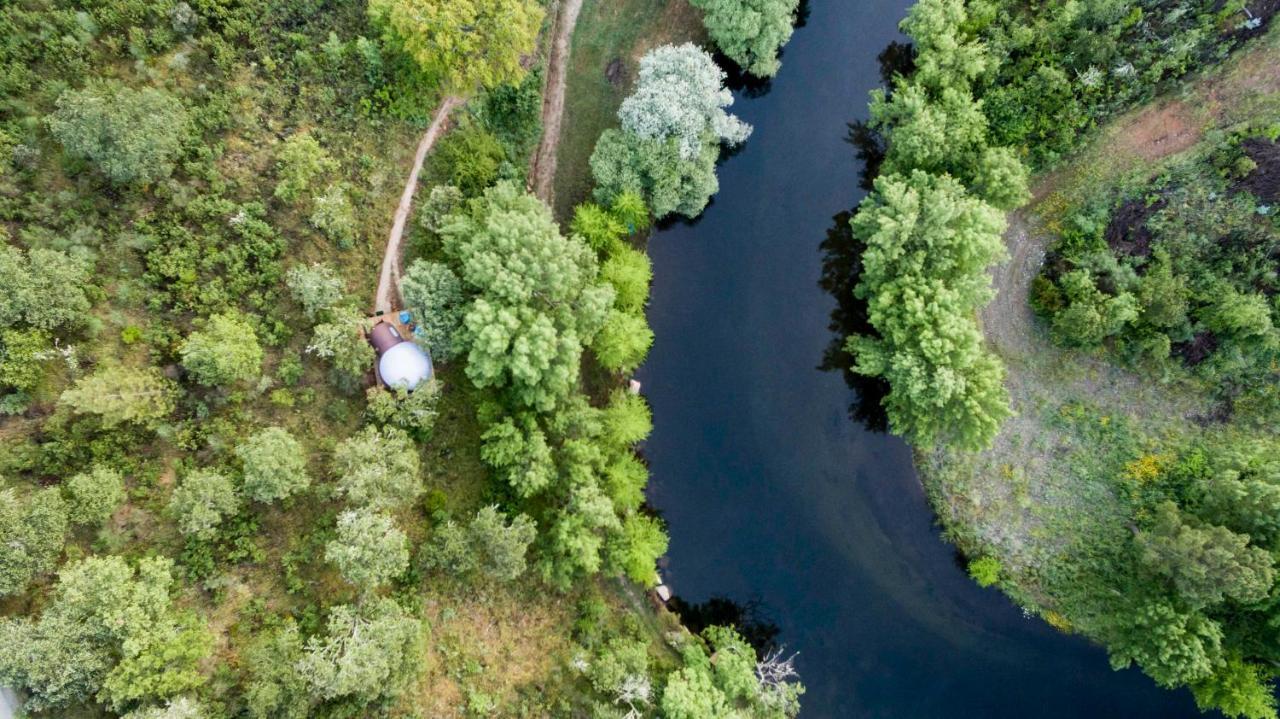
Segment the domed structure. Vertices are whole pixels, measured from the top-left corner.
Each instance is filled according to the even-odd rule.
[[[402,388],[411,390],[432,377],[433,369],[429,355],[418,345],[402,336],[393,323],[381,322],[374,326],[368,338],[379,354],[378,365],[378,373],[383,384],[392,389]]]

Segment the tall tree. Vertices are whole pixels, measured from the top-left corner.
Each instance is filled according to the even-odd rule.
[[[285,498],[304,490],[310,485],[311,480],[307,472],[305,451],[300,443],[287,431],[279,427],[268,427],[252,435],[236,448],[235,453],[242,463],[244,492],[250,499],[260,502],[270,502]]]
[[[259,376],[264,355],[252,326],[238,313],[222,313],[209,318],[202,329],[191,333],[180,349],[183,364],[201,384],[209,386],[223,386],[253,379]]]
[[[57,489],[49,488],[20,499],[13,490],[0,490],[0,583],[0,598],[22,592],[36,576],[52,571],[63,548],[68,522],[66,507]]]
[[[335,565],[346,580],[365,591],[374,589],[407,570],[409,561],[408,540],[391,517],[382,513],[365,509],[344,511],[338,518],[336,537],[325,546],[325,559]]]
[[[692,0],[691,4],[705,12],[704,23],[711,38],[726,55],[748,72],[759,77],[773,77],[780,67],[779,52],[791,37],[799,0]]]
[[[346,499],[354,504],[375,509],[391,509],[413,503],[423,490],[417,451],[408,435],[402,430],[392,427],[367,427],[359,433],[340,443],[334,452],[332,467],[338,478],[338,490]]]
[[[104,425],[108,427],[127,422],[134,422],[145,425],[152,424],[170,414],[175,409],[178,390],[176,384],[167,378],[156,368],[138,368],[122,366],[100,368],[94,373],[80,379],[60,396],[60,402],[71,407],[78,412],[96,414],[101,417]]]
[[[49,128],[70,156],[90,160],[112,182],[121,184],[151,182],[168,176],[180,152],[189,127],[188,116],[180,100],[164,90],[149,88],[135,90],[115,81],[96,81],[79,90],[68,90],[59,97],[56,110],[47,120]]]
[[[492,88],[504,83],[517,83],[524,72],[520,59],[532,52],[543,15],[542,6],[535,0],[370,0],[368,10],[371,17],[384,28],[384,36],[388,43],[408,54],[428,76],[437,80],[450,92],[467,93],[479,86]]]
[[[421,625],[393,600],[384,598],[369,601],[358,607],[340,605],[331,609],[325,632],[311,638],[296,666],[315,697],[321,699],[353,698],[367,702],[394,695],[413,674],[419,653]]]

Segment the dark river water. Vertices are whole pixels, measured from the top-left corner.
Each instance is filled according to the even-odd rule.
[[[797,665],[807,686],[802,717],[1198,717],[1188,692],[1164,692],[1137,671],[1112,672],[1103,651],[1027,617],[1002,595],[971,583],[938,533],[903,441],[852,422],[848,410],[855,397],[838,372],[817,370],[833,334],[827,327],[835,299],[818,286],[824,259],[820,247],[835,214],[858,202],[858,161],[845,139],[847,122],[865,117],[867,92],[879,83],[878,53],[898,36],[896,26],[908,5],[904,0],[812,0],[808,20],[787,47],[781,72],[765,95],[739,98],[733,110],[756,128],[745,148],[720,166],[721,191],[699,222],[661,230],[649,244],[656,275],[649,315],[657,341],[640,377],[655,414],[655,430],[645,449],[654,473],[649,500],[667,519],[672,541],[665,578],[684,600],[697,603],[718,595],[759,606],[755,614],[778,625],[778,642],[799,653]]]

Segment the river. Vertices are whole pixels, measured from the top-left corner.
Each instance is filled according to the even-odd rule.
[[[1136,670],[1111,672],[1104,651],[1077,637],[1064,636],[1023,612],[995,590],[982,590],[968,579],[938,532],[902,440],[869,430],[848,417],[855,396],[838,373],[816,369],[833,335],[827,327],[835,299],[819,287],[823,242],[834,215],[859,201],[858,162],[845,139],[847,122],[865,118],[867,92],[880,83],[877,55],[892,39],[908,4],[902,0],[812,0],[808,19],[784,52],[782,71],[762,97],[739,96],[733,110],[756,128],[745,148],[720,166],[721,190],[700,221],[664,228],[650,242],[656,277],[649,316],[657,341],[640,377],[655,414],[655,431],[644,449],[652,468],[650,500],[670,524],[671,546],[665,577],[683,599],[696,603],[718,595],[760,605],[758,614],[777,624],[778,642],[799,653],[797,665],[808,688],[801,717],[1198,717],[1188,691],[1164,692]]]

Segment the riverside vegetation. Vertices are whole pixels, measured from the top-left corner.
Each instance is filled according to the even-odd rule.
[[[914,443],[927,489],[950,538],[971,556],[970,573],[983,586],[996,585],[1061,630],[1080,632],[1106,646],[1117,669],[1135,663],[1163,687],[1189,686],[1200,708],[1253,718],[1277,716],[1272,683],[1280,648],[1274,640],[1278,494],[1276,277],[1277,218],[1277,34],[1267,28],[1274,6],[1255,14],[1239,4],[1094,1],[1025,6],[997,1],[921,0],[902,24],[912,46],[894,48],[899,65],[886,90],[873,94],[869,122],[851,129],[875,182],[850,222],[863,251],[854,293],[868,329],[847,339],[856,372],[885,381],[888,425]],[[1179,89],[1190,97],[1106,123],[1145,101]],[[994,305],[989,268],[1006,259],[1006,239],[1013,259],[996,273],[1002,295]],[[1041,172],[1032,208],[1012,212],[1030,200],[1029,172]],[[1192,70],[1206,70],[1203,79],[1181,80]]]
[[[691,44],[657,47],[643,59],[640,80],[593,154],[596,190],[563,227],[523,183],[540,131],[541,60],[547,8],[535,0],[371,0],[365,3],[33,0],[0,10],[0,472],[0,684],[18,689],[35,716],[125,716],[137,719],[244,717],[467,716],[794,717],[802,689],[785,657],[761,654],[729,626],[692,634],[642,600],[667,541],[661,521],[643,506],[648,470],[635,448],[652,426],[646,402],[619,389],[653,342],[644,315],[651,272],[641,241],[654,216],[697,214],[716,190],[714,167],[721,145],[744,141],[750,129],[723,110],[732,101],[711,55]],[[374,352],[357,331],[385,232],[414,137],[446,95],[467,100],[428,161],[399,290],[437,362],[438,376],[409,393],[369,386]],[[796,3],[703,3],[711,36],[752,72],[774,73]],[[742,12],[765,13],[768,24],[741,22]]]

